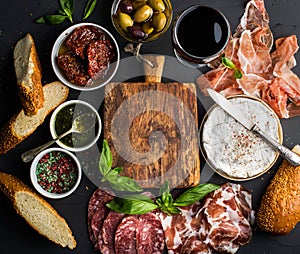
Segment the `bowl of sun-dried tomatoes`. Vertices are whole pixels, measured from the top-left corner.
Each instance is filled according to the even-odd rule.
[[[112,34],[105,28],[99,25],[91,23],[79,23],[68,28],[61,33],[56,40],[52,48],[51,59],[53,69],[60,81],[74,89],[84,91],[97,89],[107,84],[114,76],[119,66],[120,54],[118,45]]]

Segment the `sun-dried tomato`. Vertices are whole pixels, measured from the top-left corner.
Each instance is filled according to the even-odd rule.
[[[86,25],[88,26],[84,26],[76,28],[69,36],[65,44],[71,51],[80,57],[80,58],[85,59],[86,55],[85,54],[85,49],[89,42],[95,39],[100,39],[103,35],[100,29],[97,28],[92,26]]]
[[[66,76],[69,81],[78,85],[86,85],[87,83],[90,78],[85,69],[83,62],[71,53],[68,53],[58,56],[58,64],[61,69],[62,69]]]
[[[114,52],[111,48],[111,44],[107,40],[103,40],[99,39],[101,40],[95,40],[89,43],[88,47],[87,47],[88,69],[88,74],[89,74],[91,78],[95,79],[102,76],[109,65],[109,64],[114,57]]]

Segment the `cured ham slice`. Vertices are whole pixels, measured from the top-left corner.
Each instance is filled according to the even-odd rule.
[[[181,212],[177,214],[170,216],[161,213],[160,217],[164,231],[166,244],[169,254],[198,253],[199,254],[212,253],[213,251],[229,253],[236,253],[240,246],[247,244],[252,237],[252,229],[251,227],[254,222],[254,212],[251,205],[251,195],[249,191],[245,189],[239,184],[225,183],[218,189],[210,194],[204,199],[203,203],[197,202],[189,206],[180,208]]]
[[[250,0],[247,4],[243,15],[238,26],[224,52],[225,57],[231,59],[235,66],[240,69],[243,74],[242,79],[235,79],[233,71],[225,67],[222,63],[209,65],[212,69],[204,74],[197,78],[196,82],[204,95],[208,95],[206,89],[211,88],[221,93],[225,96],[244,94],[254,96],[262,99],[273,109],[280,118],[289,118],[300,114],[300,78],[291,70],[296,64],[294,56],[298,50],[297,37],[293,35],[277,39],[275,43],[276,49],[272,53],[273,41],[273,36],[269,26],[269,17],[264,5],[264,0]]]
[[[296,74],[292,72],[290,68],[291,58],[292,60],[294,55],[298,50],[299,48],[297,44],[297,39],[295,35],[293,35],[288,37],[280,39],[276,44],[276,49],[271,55],[274,66],[273,72],[274,76],[280,78],[285,82],[285,86],[281,88],[296,105],[300,105],[300,80]]]
[[[195,217],[198,211],[201,207],[200,203],[197,202],[189,206],[179,208],[181,212],[180,213],[169,216],[163,213],[159,214],[164,232],[166,245],[168,250],[168,254],[198,253],[201,254],[212,253],[212,249],[199,238],[199,230],[201,226],[201,219]]]
[[[204,243],[208,245],[216,251],[228,253],[236,253],[240,246],[247,244],[252,239],[252,233],[251,224],[254,223],[254,213],[251,207],[251,194],[240,185],[228,183],[226,183],[219,189],[213,192],[206,197],[203,205],[196,216],[202,218],[202,225],[199,232],[200,236]]]

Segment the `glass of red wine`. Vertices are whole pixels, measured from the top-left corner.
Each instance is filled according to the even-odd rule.
[[[200,5],[193,5],[182,12],[177,16],[173,23],[172,32],[172,41],[175,55],[180,62],[190,67],[198,68],[203,66],[222,55],[229,41],[231,34],[230,24],[225,16],[220,11],[208,6]]]

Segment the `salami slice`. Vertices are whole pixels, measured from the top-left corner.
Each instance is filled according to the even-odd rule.
[[[136,231],[139,221],[137,216],[135,215],[130,215],[125,217],[119,225],[115,234],[115,250],[116,254],[127,254],[125,253],[132,254],[137,254],[136,245]]]
[[[146,254],[150,253],[155,254],[159,254],[163,253],[164,249],[164,234],[161,222],[157,215],[154,213],[150,212],[139,216],[139,221],[137,229],[136,237],[137,247],[137,253],[140,254]]]
[[[125,214],[119,213],[112,211],[110,211],[103,223],[101,233],[102,237],[98,242],[100,250],[102,254],[115,254],[115,234],[118,227],[121,222],[125,216]]]
[[[104,219],[107,215],[110,209],[106,207],[106,203],[112,200],[113,199],[113,195],[101,189],[96,189],[98,190],[95,190],[91,197],[89,201],[88,208],[88,231],[90,239],[96,251],[97,250],[99,249],[98,243],[99,239],[98,238],[103,222]]]

